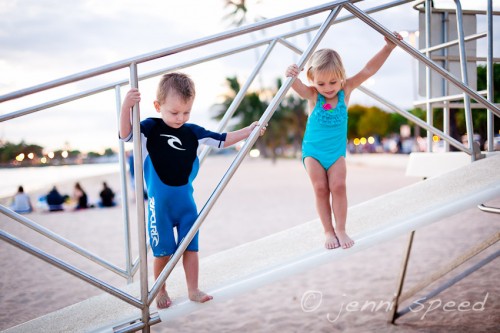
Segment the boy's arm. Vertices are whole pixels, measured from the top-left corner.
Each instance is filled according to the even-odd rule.
[[[288,67],[286,71],[286,77],[294,77],[296,78],[291,87],[301,98],[306,99],[314,99],[314,88],[308,86],[303,83],[302,82],[298,77],[300,71],[299,70],[298,65],[294,64]]]
[[[372,58],[368,62],[362,70],[351,78],[347,79],[345,89],[348,94],[358,87],[369,78],[372,76],[380,69],[396,46],[397,45],[385,37],[386,45]],[[402,38],[398,33],[394,33],[399,40],[402,40]]]
[[[226,136],[226,140],[224,142],[224,148],[226,148],[233,145],[238,142],[247,138],[248,138],[254,129],[254,128],[259,126],[258,122],[254,122],[249,126],[244,128],[236,131],[230,132],[228,132]],[[262,127],[260,135],[262,136],[264,133],[266,129],[266,127]]]
[[[122,104],[120,116],[120,138],[124,139],[128,137],[132,131],[131,110],[135,104],[135,103],[140,102],[140,92],[135,88],[131,88],[127,93]]]

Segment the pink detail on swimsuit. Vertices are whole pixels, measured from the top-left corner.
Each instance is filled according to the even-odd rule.
[[[332,108],[331,104],[327,103],[325,104],[323,104],[322,107],[324,110],[330,111]]]

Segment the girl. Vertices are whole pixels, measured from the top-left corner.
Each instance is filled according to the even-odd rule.
[[[293,90],[303,98],[308,100],[309,110],[309,115],[303,140],[302,151],[303,162],[311,181],[315,194],[316,208],[325,232],[325,248],[330,249],[341,247],[345,249],[352,247],[355,243],[346,233],[347,202],[346,189],[346,164],[345,160],[347,135],[347,107],[352,91],[377,72],[387,59],[396,45],[385,37],[386,44],[365,66],[360,72],[350,78],[346,78],[345,71],[340,57],[337,52],[330,49],[318,50],[312,55],[307,68],[307,77],[312,86],[307,86],[297,78],[292,85]],[[296,64],[289,66],[286,72],[286,77],[297,77],[300,71]],[[336,224],[334,229],[332,221],[332,209]],[[402,41],[402,36],[395,32],[395,36]],[[330,205],[330,195],[333,199]]]

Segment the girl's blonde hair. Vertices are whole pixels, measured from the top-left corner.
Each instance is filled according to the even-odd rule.
[[[341,59],[339,55],[336,51],[329,49],[322,49],[315,52],[311,57],[308,63],[307,77],[310,82],[314,81],[314,75],[318,72],[325,72],[330,73],[334,75],[341,80],[343,86],[345,82],[346,78],[345,70]]]
[[[162,76],[157,89],[157,101],[160,103],[164,103],[169,93],[174,93],[181,98],[186,102],[195,97],[195,87],[194,83],[191,78],[187,75],[183,73],[170,73]]]

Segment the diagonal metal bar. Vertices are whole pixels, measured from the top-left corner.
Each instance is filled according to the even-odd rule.
[[[168,72],[178,70],[216,59],[252,49],[261,46],[266,45],[277,39],[284,45],[288,47],[294,47],[286,42],[285,38],[289,38],[319,29],[320,24],[316,24],[308,27],[303,28],[290,32],[277,35],[231,49],[195,59],[144,74],[139,76],[139,81],[158,76]],[[106,91],[113,89],[117,86],[122,86],[130,84],[128,78],[95,88],[63,97],[47,102],[29,107],[0,116],[0,122],[16,118],[66,103]],[[414,0],[401,0],[368,9],[365,13],[373,13],[413,1]],[[350,14],[336,20],[334,24],[348,21],[357,18]]]
[[[260,126],[254,129],[235,159],[200,212],[198,217],[189,232],[181,242],[178,248],[171,258],[154,284],[151,290],[147,303],[151,304],[162,286],[165,282],[179,260],[192,239],[201,226],[207,215],[226,186],[259,136],[260,130],[269,120],[291,86],[295,78],[289,78],[279,90],[262,116],[259,121]],[[329,27],[336,17],[342,8],[342,5],[332,10],[324,22],[304,53],[298,63],[299,68],[303,67],[312,53],[326,33]]]
[[[216,132],[222,132],[226,128],[228,123],[233,116],[243,99],[250,86],[262,68],[275,46],[277,42],[275,39],[266,49],[264,53],[260,58],[254,69],[250,75],[247,79],[244,85],[241,87],[230,106],[225,113],[216,130]],[[204,160],[210,151],[212,147],[207,145],[203,149],[199,157],[200,165]]]
[[[304,10],[299,11],[289,14],[265,20],[238,28],[226,32],[215,34],[210,36],[152,52],[135,57],[130,58],[65,77],[42,84],[13,92],[5,95],[0,96],[0,102],[11,100],[45,90],[63,85],[124,68],[128,67],[133,63],[138,64],[154,60],[162,57],[193,49],[223,40],[239,36],[278,25],[300,19],[305,16],[315,15],[334,8],[339,5],[361,1],[362,0],[338,0]]]
[[[1,230],[0,231],[0,238],[10,244],[26,252],[43,260],[48,263],[73,275],[116,297],[136,307],[141,309],[145,307],[145,304],[132,296],[80,270],[75,267],[68,264],[55,257],[48,254],[24,242]]]
[[[0,205],[0,213],[1,213],[48,238],[69,249],[78,254],[121,276],[127,279],[128,275],[126,271],[108,262],[94,254],[80,247],[76,244],[66,239],[46,228],[38,224],[22,215],[16,213],[2,205]]]
[[[438,129],[428,124],[424,121],[408,112],[408,111],[403,110],[386,100],[382,98],[378,95],[372,91],[363,86],[359,86],[358,89],[359,90],[383,104],[393,111],[399,114],[423,128],[434,134],[439,136],[445,140],[458,149],[472,156],[472,150],[469,149],[452,137]]]
[[[389,39],[418,60],[438,73],[456,86],[456,87],[464,92],[498,116],[500,117],[500,109],[475,91],[469,87],[465,85],[458,79],[450,73],[428,58],[404,41],[400,41],[387,29],[354,5],[348,3],[344,6],[348,10],[362,21]]]

